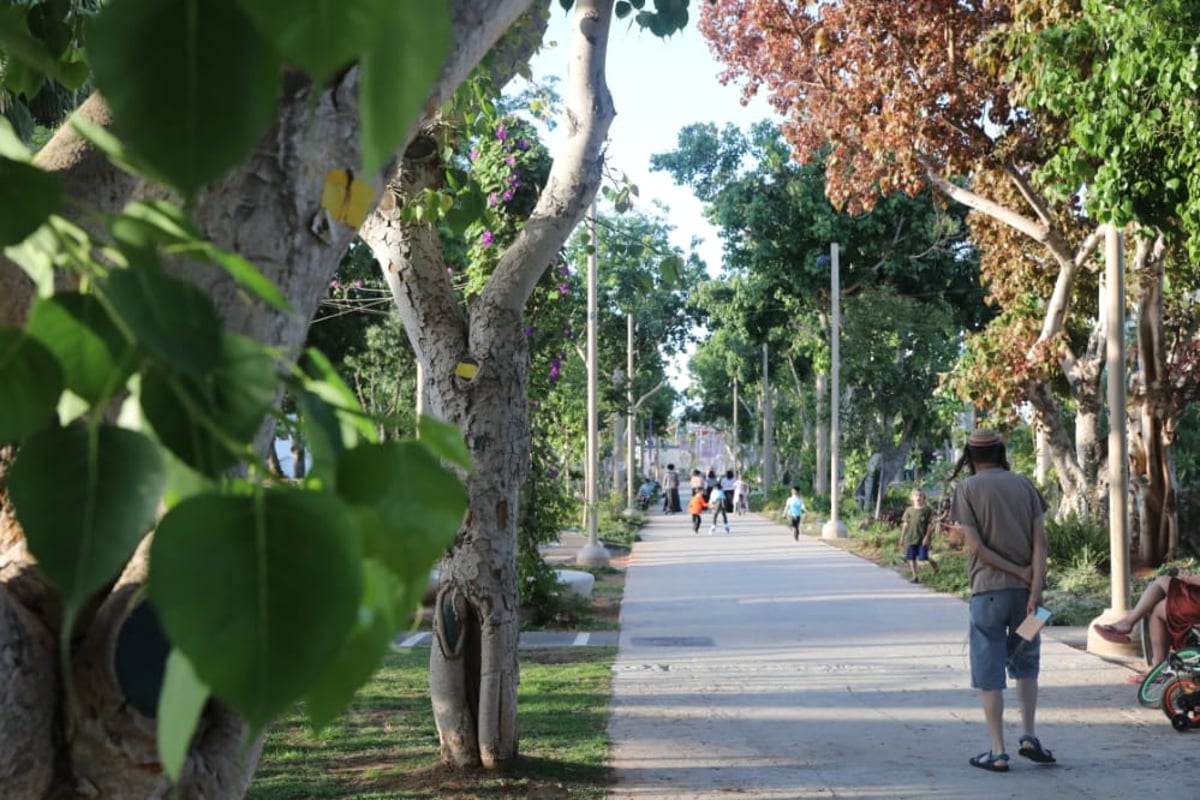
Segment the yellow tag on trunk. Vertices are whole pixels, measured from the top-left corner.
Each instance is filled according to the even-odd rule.
[[[376,191],[369,183],[355,178],[350,170],[330,170],[326,176],[320,205],[328,211],[333,219],[346,225],[357,229],[361,226],[372,207]]]

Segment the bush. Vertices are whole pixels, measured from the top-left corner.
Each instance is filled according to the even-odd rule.
[[[1046,519],[1049,571],[1062,571],[1078,565],[1082,561],[1100,571],[1108,571],[1110,564],[1110,542],[1109,531],[1090,518],[1073,516],[1061,521]]]

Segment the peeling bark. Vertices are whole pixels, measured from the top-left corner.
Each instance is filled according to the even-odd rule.
[[[566,136],[535,209],[512,245],[506,250],[482,293],[464,310],[450,284],[435,230],[402,220],[397,208],[424,186],[437,185],[442,167],[416,150],[407,155],[389,186],[389,194],[364,226],[361,234],[379,263],[426,379],[427,413],[459,426],[475,461],[473,471],[465,476],[470,508],[449,555],[442,561],[431,658],[431,694],[445,763],[501,770],[513,763],[519,752],[516,695],[518,676],[517,645],[519,633],[516,530],[518,495],[528,469],[529,430],[525,406],[529,350],[521,328],[524,305],[556,252],[584,214],[601,181],[602,146],[615,111],[604,78],[605,53],[613,8],[613,0],[591,0],[575,4],[570,49],[571,66],[566,85]],[[465,356],[476,360],[480,370],[471,382],[456,377],[454,368]]]

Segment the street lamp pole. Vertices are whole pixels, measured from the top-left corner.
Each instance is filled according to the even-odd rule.
[[[598,541],[598,477],[599,469],[598,446],[598,354],[597,346],[598,324],[598,269],[597,258],[598,244],[596,224],[596,203],[593,197],[589,221],[590,247],[587,263],[587,337],[586,348],[587,370],[587,428],[586,441],[587,461],[585,497],[585,515],[587,522],[588,544],[578,551],[576,559],[577,564],[598,566],[607,565],[610,559],[607,549]]]
[[[846,538],[848,534],[846,526],[839,519],[839,451],[840,369],[840,288],[839,244],[832,243],[829,257],[831,269],[831,392],[830,447],[831,478],[830,483],[830,518],[822,528],[822,538],[828,539]]]

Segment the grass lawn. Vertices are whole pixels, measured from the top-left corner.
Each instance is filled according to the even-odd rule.
[[[578,798],[600,800],[606,796],[609,783],[607,721],[614,648],[579,647],[568,650],[537,650],[521,652],[521,679],[519,691],[520,759],[515,769],[505,776],[447,770],[439,765],[438,742],[429,699],[427,649],[394,648],[371,683],[362,689],[352,707],[337,721],[319,733],[312,733],[300,707],[270,728],[261,764],[247,797],[251,800],[307,800],[311,798],[352,798],[361,799],[438,798],[480,800],[495,798]]]

